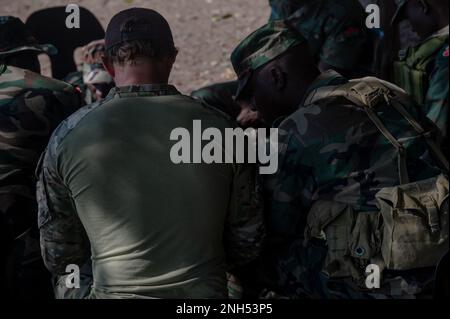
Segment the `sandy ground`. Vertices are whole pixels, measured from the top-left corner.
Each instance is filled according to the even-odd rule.
[[[104,27],[115,13],[130,7],[145,7],[155,9],[165,16],[172,28],[176,44],[180,52],[170,81],[186,94],[195,89],[212,83],[230,80],[235,78],[229,59],[230,53],[242,38],[266,22],[270,11],[266,0],[71,0],[0,0],[0,15],[12,15],[17,16],[24,20],[35,11],[46,7],[66,5],[70,3],[75,3],[88,9],[96,15]]]

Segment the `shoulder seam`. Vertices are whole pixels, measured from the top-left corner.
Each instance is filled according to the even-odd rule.
[[[93,111],[98,109],[101,106],[105,104],[110,101],[112,97],[110,98],[106,98],[102,101],[85,106],[80,109],[71,115],[60,124],[54,131],[52,135],[51,140],[52,140],[58,136],[57,140],[54,147],[55,152],[59,148],[63,141],[75,128],[79,126],[79,125],[85,117]],[[59,131],[63,129],[63,126],[67,126],[67,130],[64,134],[57,136]],[[76,115],[81,116],[75,120],[73,119]],[[72,125],[69,125],[69,122],[73,120]],[[80,114],[83,113],[85,114]]]

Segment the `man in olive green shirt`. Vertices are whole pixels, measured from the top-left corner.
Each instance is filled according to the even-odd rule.
[[[169,25],[163,17],[153,10],[133,8],[123,11],[113,17],[107,29],[105,67],[114,78],[116,85],[104,101],[85,107],[65,121],[55,132],[38,169],[39,175],[38,192],[41,245],[46,266],[55,275],[57,298],[226,298],[226,271],[255,259],[259,254],[264,233],[261,207],[258,198],[255,168],[244,164],[174,164],[171,160],[171,132],[177,128],[185,128],[192,133],[194,120],[201,120],[204,127],[214,127],[222,132],[233,125],[225,116],[180,93],[167,82],[177,54]],[[67,289],[68,274],[65,267],[72,265],[90,267],[90,257],[92,261],[92,280],[82,276],[80,289]]]

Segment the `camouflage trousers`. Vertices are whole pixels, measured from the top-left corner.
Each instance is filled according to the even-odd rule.
[[[51,281],[51,275],[47,270],[41,257],[39,244],[39,240],[36,236],[36,233],[30,229],[14,240],[9,250],[5,254],[5,265],[1,275],[4,277],[5,290],[7,297],[12,298],[25,299],[29,300],[34,299],[53,299]]]

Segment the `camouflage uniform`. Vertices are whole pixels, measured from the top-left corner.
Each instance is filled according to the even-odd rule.
[[[270,284],[279,286],[282,293],[293,298],[339,298],[402,297],[416,294],[424,287],[416,284],[426,282],[431,276],[432,270],[416,273],[412,277],[393,275],[386,271],[381,289],[373,291],[364,291],[345,275],[337,279],[329,275],[343,270],[337,265],[325,265],[327,255],[334,250],[335,244],[347,240],[339,237],[316,238],[306,241],[307,234],[311,231],[309,218],[312,209],[318,203],[325,201],[337,204],[340,213],[346,207],[372,221],[356,225],[362,229],[360,238],[369,235],[368,247],[376,247],[377,229],[369,227],[372,222],[375,226],[378,211],[374,195],[383,188],[400,184],[396,150],[373,123],[364,109],[347,99],[330,98],[317,103],[309,102],[324,88],[337,88],[349,82],[332,70],[320,75],[308,89],[298,111],[282,121],[279,127],[279,164],[277,173],[266,179],[266,217],[268,240],[264,266],[266,274],[276,273]],[[233,51],[232,60],[243,91],[250,73],[272,61],[292,47],[298,40],[293,34],[277,23],[260,29],[248,37]],[[404,143],[410,181],[418,181],[439,175],[440,171],[425,157],[428,147],[421,135],[417,134],[406,119],[383,99],[377,106],[376,112],[388,130]],[[406,102],[404,106],[414,118],[432,132],[437,130],[412,100],[402,93]],[[358,247],[356,253],[363,255],[367,252]],[[363,81],[355,80],[355,85]],[[333,222],[329,215],[328,223]]]
[[[369,48],[370,41],[364,24],[365,18],[364,12],[357,0],[269,0],[272,11],[271,21],[284,19],[307,40],[314,55],[318,60],[347,73],[351,76],[355,76],[366,73],[372,59]],[[235,115],[236,105],[233,100],[235,86],[228,83],[221,83],[194,91],[192,95],[221,110],[233,110],[227,114]]]
[[[105,47],[103,40],[96,40],[83,47],[83,62],[82,60],[81,70],[71,73],[65,77],[65,81],[77,87],[79,87],[83,94],[86,104],[90,104],[104,97],[114,85],[113,79],[104,68],[101,58],[104,55]]]
[[[277,20],[281,20],[289,18],[294,12],[302,8],[305,4],[305,0],[269,0],[269,4],[271,9],[270,21]]]
[[[447,137],[448,107],[449,85],[449,26],[446,26],[418,44],[413,47],[399,51],[399,59],[394,62],[394,82],[408,92],[419,104],[423,106],[428,117],[440,128],[443,135]],[[400,14],[406,4],[407,0],[397,0],[397,11],[393,19],[393,23],[399,20]]]
[[[377,212],[375,194],[383,188],[400,184],[396,159],[397,151],[381,134],[361,108],[347,104],[331,102],[325,104],[304,106],[279,125],[280,135],[279,169],[276,175],[267,182],[270,201],[270,212],[267,220],[270,236],[283,243],[284,253],[280,254],[276,267],[283,285],[289,295],[300,296],[343,297],[361,298],[365,296],[345,287],[345,293],[339,290],[344,288],[339,283],[332,283],[339,289],[331,288],[322,272],[326,249],[321,242],[311,243],[305,247],[303,234],[305,229],[308,213],[315,202],[321,200],[343,203],[359,213]],[[382,105],[377,114],[387,123],[392,123],[388,128],[398,139],[411,138],[406,148],[411,182],[423,180],[437,175],[441,172],[421,159],[427,150],[426,144],[410,127],[409,123],[387,105]],[[322,75],[309,89],[307,95],[316,89],[337,84],[345,79],[336,75]],[[408,293],[400,290],[401,280],[396,287],[384,288],[377,293],[393,297],[399,297]],[[421,113],[412,102],[408,109],[416,119],[426,122]],[[417,285],[414,281],[409,285]]]
[[[192,97],[202,100],[205,103],[212,106],[228,115],[233,119],[237,118],[241,110],[240,106],[234,99],[234,95],[236,91],[237,87],[237,81],[232,81],[230,82],[220,83],[216,84],[193,91],[191,94]]]
[[[437,55],[434,68],[429,79],[429,87],[426,95],[424,107],[428,117],[439,127],[444,137],[447,137],[448,120],[449,112],[448,108],[449,90],[449,46],[447,41],[447,45],[440,50]]]
[[[226,297],[226,267],[233,269],[251,261],[259,255],[265,235],[255,167],[239,164],[173,164],[169,156],[172,143],[169,138],[171,130],[177,127],[191,127],[193,119],[202,119],[202,125],[222,129],[234,126],[224,115],[188,97],[183,96],[171,85],[141,85],[113,89],[103,101],[85,107],[62,123],[54,133],[39,169],[38,195],[41,244],[45,263],[52,273],[59,276],[57,290],[59,298],[221,298]],[[92,251],[93,284],[87,280],[81,294],[63,288],[65,268],[68,264],[87,264]],[[124,152],[116,152],[118,146]]]
[[[369,39],[366,30],[365,21],[366,17],[360,3],[356,0],[340,0],[336,1],[324,0],[271,0],[270,2],[273,12],[272,16],[278,19],[286,19],[287,23],[300,33],[308,42],[313,55],[319,60],[327,64],[336,69],[345,71],[350,75],[360,74],[365,71],[370,60],[370,53],[368,50]]]
[[[50,46],[43,47],[36,44],[32,38],[23,41],[18,33],[14,32],[13,36],[16,42],[8,46],[1,46],[0,53],[0,212],[3,225],[2,235],[7,236],[12,246],[8,247],[10,264],[6,274],[8,282],[7,286],[13,295],[28,298],[32,297],[43,298],[47,292],[48,278],[44,271],[40,254],[37,226],[36,222],[37,210],[34,173],[40,154],[44,149],[52,132],[60,122],[80,107],[81,102],[78,92],[69,84],[56,80],[44,77],[30,71],[7,65],[1,63],[2,59],[23,51],[45,52]],[[0,26],[3,41],[4,37],[3,32],[8,33],[23,27],[22,22],[16,18],[8,17],[0,17]],[[6,276],[2,271],[1,277]]]

